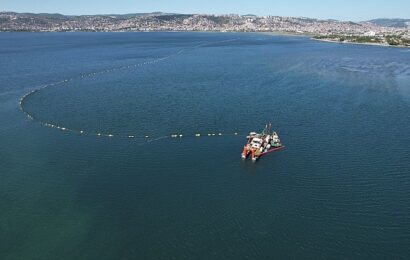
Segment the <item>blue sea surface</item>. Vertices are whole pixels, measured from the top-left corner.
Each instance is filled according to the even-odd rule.
[[[318,42],[308,38],[250,33],[0,33],[0,259],[400,259],[410,259],[410,53],[408,49]],[[241,160],[240,155],[247,132],[261,130],[267,122],[271,122],[287,148],[262,158],[256,163]],[[30,121],[20,109],[19,101],[22,96],[45,85],[68,79],[65,83],[43,88],[24,99],[22,108],[36,119]],[[80,134],[43,126],[40,122],[47,122],[85,133]],[[214,137],[167,138],[172,134],[190,135],[216,133]],[[95,133],[112,133],[113,137],[97,137]],[[138,137],[150,136],[150,138],[126,138],[129,134]]]

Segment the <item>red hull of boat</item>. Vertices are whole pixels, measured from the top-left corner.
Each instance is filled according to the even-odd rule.
[[[280,150],[284,148],[285,148],[285,146],[281,146],[281,147],[274,148],[267,151],[263,153],[261,153],[259,157],[261,157],[267,154]]]

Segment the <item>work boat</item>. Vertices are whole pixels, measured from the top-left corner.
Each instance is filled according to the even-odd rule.
[[[261,133],[251,132],[247,137],[247,144],[243,147],[242,158],[246,159],[250,154],[252,161],[256,161],[262,156],[272,152],[277,151],[284,148],[279,138],[278,134],[274,130],[273,132],[271,124],[267,124]]]

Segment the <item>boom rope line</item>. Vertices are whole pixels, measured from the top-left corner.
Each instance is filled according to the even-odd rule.
[[[64,86],[72,81],[85,78],[89,78],[104,74],[110,73],[121,70],[132,69],[136,69],[140,67],[157,63],[179,55],[188,50],[191,50],[213,44],[235,41],[239,39],[230,39],[221,41],[208,43],[204,43],[191,47],[187,47],[167,56],[147,61],[140,63],[121,66],[87,73],[83,73],[76,76],[55,82],[37,86],[29,92],[22,96],[19,101],[19,108],[29,120],[36,122],[45,127],[56,129],[61,131],[75,134],[99,137],[106,137],[111,138],[116,137],[132,139],[147,139],[147,142],[151,142],[167,138],[172,138],[176,139],[188,137],[209,137],[232,136],[236,136],[241,135],[237,132],[230,133],[214,132],[202,133],[199,131],[193,134],[173,133],[162,136],[144,135],[130,134],[126,135],[122,134],[108,133],[105,131],[92,132],[84,130],[74,129],[60,125],[56,123],[44,121],[34,117],[34,115],[24,108],[24,104],[29,97],[45,89],[53,87]]]

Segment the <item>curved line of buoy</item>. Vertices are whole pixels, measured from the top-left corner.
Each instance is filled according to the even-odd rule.
[[[35,116],[24,108],[24,104],[27,98],[42,90],[53,87],[62,86],[74,80],[79,79],[88,78],[103,74],[110,73],[121,70],[136,68],[146,65],[148,65],[160,62],[181,54],[187,50],[194,49],[212,44],[235,41],[238,39],[230,39],[221,41],[208,43],[204,43],[191,47],[187,47],[167,56],[140,63],[121,66],[88,73],[83,73],[77,76],[59,81],[38,86],[29,92],[25,94],[20,98],[19,103],[20,110],[24,113],[29,120],[34,121],[45,127],[56,129],[65,132],[83,135],[99,137],[107,137],[109,138],[118,137],[130,139],[135,139],[140,138],[149,140],[149,142],[165,138],[169,138],[178,139],[188,137],[205,137],[236,136],[241,135],[237,132],[229,133],[216,132],[218,133],[202,133],[199,131],[193,134],[173,133],[163,136],[156,137],[153,135],[122,134],[108,133],[106,131],[96,132],[89,132],[85,130],[73,129],[55,123],[43,121],[34,117]]]

